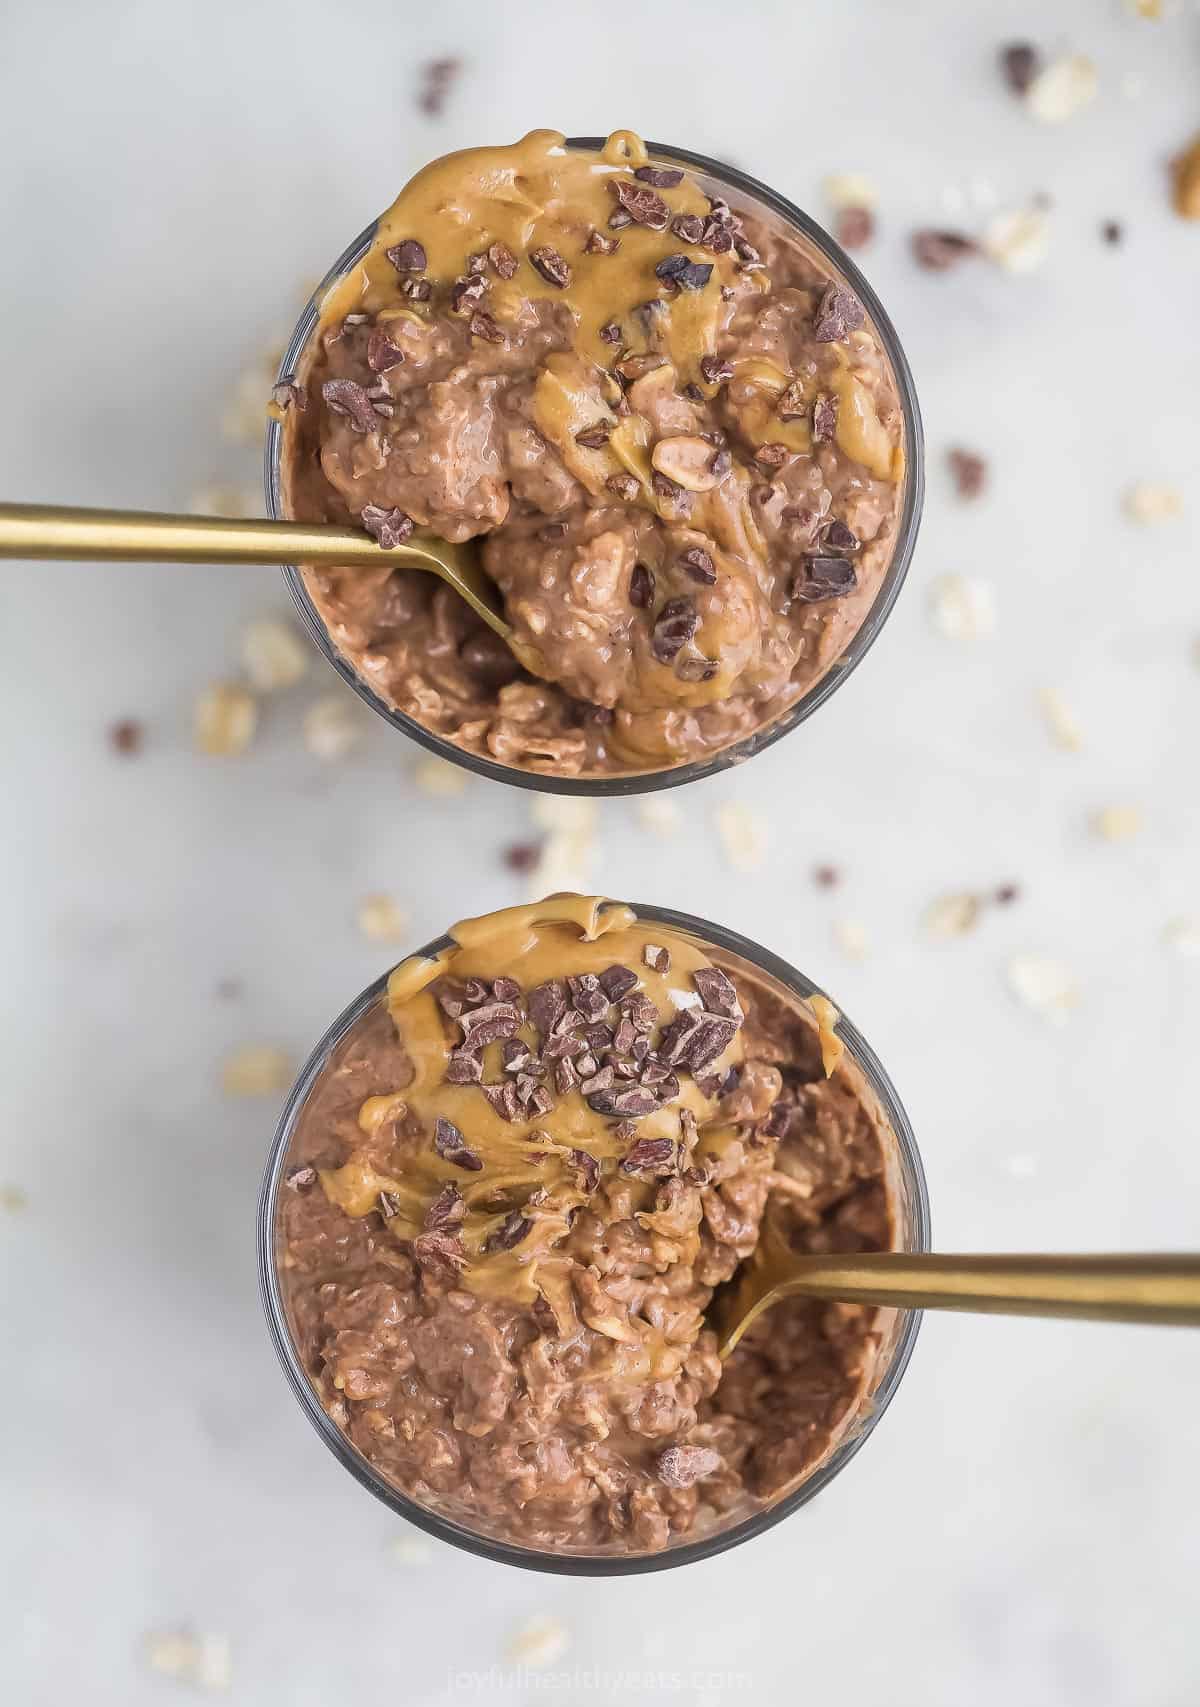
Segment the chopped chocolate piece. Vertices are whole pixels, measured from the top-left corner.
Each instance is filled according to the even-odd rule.
[[[677,1489],[689,1488],[696,1482],[714,1473],[721,1466],[721,1454],[714,1449],[701,1446],[672,1446],[662,1452],[657,1461],[657,1476],[666,1486]]]
[[[693,382],[689,382],[682,387],[682,395],[691,401],[698,402],[704,401],[705,395],[701,387]]]
[[[821,534],[821,544],[825,549],[840,553],[857,551],[861,542],[843,520],[835,519],[826,525]]]
[[[761,255],[757,248],[741,235],[735,235],[733,239],[733,248],[743,265],[743,270],[751,270],[761,265]]]
[[[782,467],[789,459],[792,453],[786,444],[775,442],[759,446],[755,454],[755,459],[761,467],[771,469]]]
[[[454,82],[461,71],[462,61],[454,57],[442,57],[429,62],[422,67],[422,86],[418,96],[418,106],[427,116],[436,117],[441,113]]]
[[[598,1071],[599,1063],[595,1055],[587,1048],[584,1053],[579,1055],[574,1062],[576,1070],[582,1080],[590,1078]]]
[[[719,447],[714,452],[709,464],[709,470],[718,481],[724,480],[732,470],[732,455],[727,447]]]
[[[785,1101],[777,1101],[772,1106],[767,1115],[759,1124],[759,1131],[765,1136],[775,1138],[785,1138],[790,1126],[793,1105]]]
[[[322,384],[322,395],[327,405],[332,411],[349,419],[357,431],[367,433],[376,430],[379,424],[374,407],[363,386],[349,379],[331,379]]]
[[[819,395],[813,403],[812,416],[812,436],[814,443],[823,443],[831,441],[834,437],[836,429],[838,404],[838,397],[830,395]]]
[[[386,550],[407,542],[414,530],[412,518],[398,508],[388,509],[373,505],[366,505],[360,513],[359,520],[366,531]]]
[[[637,1119],[647,1114],[657,1112],[668,1099],[653,1088],[635,1084],[621,1084],[609,1089],[594,1093],[588,1102],[593,1111],[605,1115],[615,1115],[630,1119]]]
[[[451,287],[449,300],[451,311],[455,313],[462,313],[478,302],[486,292],[487,284],[485,279],[477,275],[458,278]]]
[[[518,269],[518,259],[509,247],[502,242],[496,241],[486,250],[486,257],[495,273],[502,279],[508,280],[514,277]]]
[[[581,1093],[586,1096],[593,1093],[609,1089],[615,1081],[615,1074],[612,1065],[605,1065],[600,1067],[589,1076],[581,1080],[580,1087]]]
[[[655,586],[655,578],[652,571],[645,564],[636,563],[631,573],[629,588],[629,603],[637,608],[648,609],[653,605]]]
[[[516,1089],[511,1080],[505,1080],[495,1084],[483,1084],[479,1087],[495,1113],[502,1119],[510,1123],[516,1121],[519,1112]]]
[[[717,573],[709,553],[700,547],[691,547],[677,559],[678,564],[690,578],[701,584],[712,585],[717,582]]]
[[[611,1001],[617,1001],[637,986],[639,979],[638,974],[630,967],[616,963],[599,975],[599,985]]]
[[[690,1046],[700,1029],[701,1017],[699,1012],[687,1008],[677,1010],[673,1018],[664,1029],[659,1040],[658,1051],[659,1061],[672,1066],[686,1060]]]
[[[493,1001],[485,1003],[476,1009],[465,1011],[459,1020],[464,1032],[464,1041],[471,1050],[479,1049],[488,1043],[513,1036],[519,1028],[520,1016],[516,1008],[510,1003]]]
[[[532,1229],[533,1223],[518,1210],[513,1210],[505,1219],[503,1223],[488,1236],[484,1249],[489,1250],[510,1250],[520,1243]]]
[[[687,597],[678,597],[667,600],[657,616],[652,633],[651,650],[658,661],[665,663],[672,662],[684,645],[694,637],[700,625],[700,618],[693,601]]]
[[[533,1058],[528,1044],[518,1037],[505,1040],[502,1047],[502,1059],[505,1070],[511,1072],[523,1072],[528,1068]]]
[[[953,448],[948,453],[948,462],[958,495],[964,499],[972,499],[979,496],[985,488],[987,480],[987,464],[984,458],[976,453],[960,448]]]
[[[703,379],[709,384],[718,385],[733,378],[734,370],[731,364],[723,358],[715,355],[705,355],[700,362],[700,369]]]
[[[652,1056],[646,1060],[640,1075],[640,1081],[643,1085],[652,1086],[663,1084],[672,1076],[670,1068]]]
[[[127,756],[135,754],[141,749],[143,738],[142,724],[132,719],[122,719],[110,726],[108,736],[110,744],[117,753]]]
[[[630,384],[649,373],[666,365],[666,358],[657,352],[645,352],[625,357],[614,364],[614,371],[623,381]]]
[[[463,989],[464,999],[467,1005],[476,1006],[493,999],[491,984],[486,980],[476,977],[466,979]]]
[[[775,405],[775,413],[783,420],[803,418],[809,412],[805,396],[805,386],[803,380],[797,379],[791,382],[778,398]]]
[[[568,1010],[568,1003],[565,981],[558,979],[553,979],[531,989],[526,998],[526,1006],[530,1020],[542,1036],[548,1036],[556,1027]]]
[[[556,1090],[560,1096],[567,1094],[578,1085],[579,1077],[573,1060],[567,1056],[556,1063],[554,1073]]]
[[[633,1025],[641,1031],[650,1031],[657,1022],[660,1016],[653,1002],[642,991],[621,1001],[620,1010],[623,1017],[628,1017]]]
[[[681,253],[670,255],[656,265],[655,272],[659,278],[687,291],[698,291],[708,283],[713,271],[712,263],[692,262],[687,255]]]
[[[521,986],[516,979],[504,975],[493,980],[491,987],[491,994],[496,1001],[515,1003],[521,994]]]
[[[840,880],[840,874],[836,867],[829,865],[824,865],[816,867],[812,876],[819,887],[830,888],[836,887]]]
[[[643,1173],[662,1175],[672,1172],[675,1164],[675,1142],[668,1138],[645,1138],[636,1141],[622,1160],[620,1166],[621,1173],[628,1175]]]
[[[632,1020],[623,1015],[614,1034],[613,1047],[619,1054],[624,1055],[630,1053],[633,1049],[637,1034]]]
[[[581,1149],[575,1148],[569,1151],[569,1162],[582,1174],[584,1189],[590,1194],[598,1188],[600,1173],[600,1166],[596,1157]]]
[[[425,247],[416,239],[406,239],[385,251],[387,258],[398,271],[413,273],[423,273],[427,267],[427,257]]]
[[[710,680],[718,674],[720,665],[717,660],[703,657],[683,657],[677,662],[676,673],[681,681],[698,682]]]
[[[913,233],[911,240],[912,252],[917,263],[926,270],[941,271],[946,270],[978,252],[978,245],[972,238],[957,232],[933,229],[922,229]]]
[[[865,321],[865,311],[857,296],[846,286],[831,281],[823,294],[814,323],[814,337],[817,342],[844,342],[851,332],[860,329]]]
[[[636,499],[640,491],[640,483],[636,477],[631,474],[615,474],[608,477],[606,484],[607,489],[626,502],[630,502]]]
[[[468,1050],[460,1049],[452,1052],[448,1059],[445,1074],[447,1082],[455,1084],[478,1084],[482,1078],[482,1063],[480,1057]]]
[[[680,169],[671,169],[645,165],[635,169],[633,177],[656,188],[673,188],[683,181],[684,172]]]
[[[285,1177],[285,1185],[290,1189],[297,1192],[308,1191],[316,1182],[318,1177],[316,1168],[308,1164],[294,1169]]]
[[[634,223],[631,215],[624,208],[617,208],[610,217],[608,222],[609,228],[615,230],[623,229]]]
[[[638,1064],[634,1060],[621,1057],[617,1057],[610,1052],[608,1064],[612,1066],[615,1074],[619,1079],[632,1080],[639,1076]]]
[[[503,857],[505,865],[511,870],[519,874],[531,873],[538,866],[541,856],[541,843],[512,843],[504,850]]]
[[[426,1232],[445,1231],[461,1222],[466,1215],[466,1204],[457,1186],[452,1182],[446,1182],[426,1209],[422,1225]]]
[[[664,200],[650,187],[624,179],[609,179],[608,187],[619,203],[618,211],[624,213],[628,219],[655,230],[664,230],[670,220],[670,209]]]
[[[561,289],[566,288],[571,282],[572,275],[571,268],[562,256],[552,247],[543,245],[531,251],[529,257],[531,263],[540,275],[550,283]]]
[[[594,1053],[600,1053],[611,1048],[613,1044],[613,1029],[605,1023],[594,1023],[584,1028],[583,1035],[587,1042],[590,1051]]]
[[[1020,895],[1019,886],[1013,883],[1009,883],[1000,886],[995,890],[994,899],[998,905],[1009,905],[1016,901]]]
[[[620,325],[614,321],[610,321],[601,327],[598,334],[602,341],[619,347],[623,340],[623,336]]]
[[[396,345],[392,341],[381,328],[375,327],[368,337],[367,354],[368,365],[375,372],[382,373],[404,362],[405,358],[404,351]]]
[[[676,216],[671,222],[671,231],[683,241],[699,245],[703,237],[705,226],[704,220],[698,215],[684,213]]]
[[[715,254],[723,254],[732,251],[735,236],[728,226],[717,220],[709,218],[705,226],[702,238],[702,246]]]
[[[458,1019],[466,1005],[465,987],[461,982],[447,976],[441,976],[431,982],[428,989],[442,1011],[451,1019]]]
[[[468,1146],[462,1133],[457,1126],[442,1117],[438,1117],[435,1122],[434,1145],[437,1152],[444,1160],[469,1171],[481,1171],[483,1167],[482,1158]]]
[[[488,262],[487,252],[477,252],[468,256],[467,271],[468,275],[478,275],[486,273]]]
[[[671,964],[670,950],[666,946],[654,944],[646,944],[643,949],[643,961],[653,971],[665,975],[669,972]]]
[[[301,412],[306,408],[307,402],[306,391],[290,376],[276,382],[273,386],[271,392],[272,401],[282,410],[294,407]]]
[[[803,603],[812,603],[845,596],[857,587],[857,575],[853,564],[844,558],[812,556],[806,559],[803,567],[794,578],[791,587],[791,597]]]
[[[526,1102],[526,1107],[528,1114],[534,1117],[540,1117],[549,1113],[555,1101],[546,1086],[535,1085]]]
[[[606,1012],[609,1004],[609,999],[602,988],[598,976],[593,973],[585,973],[567,978],[574,1006],[584,1022],[600,1020]]]
[[[496,344],[502,344],[506,341],[504,332],[489,312],[477,308],[470,316],[468,327],[471,336]]]
[[[432,285],[427,279],[409,278],[403,281],[401,287],[402,294],[411,301],[428,301],[432,293]]]
[[[707,1013],[702,1016],[698,1027],[687,1045],[684,1060],[693,1073],[710,1066],[729,1046],[738,1031],[741,1021],[740,1017],[735,1019]]]
[[[542,1054],[543,1060],[555,1061],[569,1057],[578,1057],[584,1054],[587,1049],[586,1041],[579,1035],[569,1032],[550,1036],[543,1045]],[[578,1023],[582,1016],[575,1015]]]
[[[861,206],[847,206],[839,211],[834,230],[836,240],[844,249],[854,250],[865,246],[874,235],[875,225],[874,213],[868,208]]]
[[[615,238],[609,238],[597,229],[593,228],[585,242],[584,249],[586,253],[599,254],[611,256],[620,249],[620,240]]]
[[[715,967],[699,967],[692,972],[692,979],[706,1009],[711,1013],[741,1020],[743,1013],[734,983],[725,972]]]
[[[1101,233],[1104,241],[1111,246],[1117,246],[1123,242],[1124,234],[1124,228],[1120,222],[1114,220],[1110,220],[1103,223]]]
[[[1040,65],[1040,56],[1037,49],[1028,42],[1016,42],[1003,47],[1000,52],[1001,69],[1010,88],[1017,96],[1024,96],[1032,84]]]
[[[591,426],[575,434],[575,442],[585,448],[601,449],[606,446],[616,423],[602,419]]]
[[[398,1214],[400,1206],[398,1198],[393,1194],[386,1191],[379,1191],[379,1212],[383,1217],[386,1223]]]
[[[433,1273],[443,1273],[451,1277],[456,1276],[466,1264],[466,1255],[458,1235],[441,1231],[424,1231],[414,1239],[412,1247],[413,1257],[421,1269]]]

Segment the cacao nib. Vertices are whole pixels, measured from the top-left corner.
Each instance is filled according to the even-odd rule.
[[[482,1171],[483,1162],[480,1156],[468,1146],[460,1129],[451,1122],[439,1116],[435,1121],[434,1143],[437,1153],[446,1161],[470,1171]]]
[[[626,1154],[620,1165],[621,1174],[630,1175],[641,1173],[666,1174],[673,1170],[675,1161],[675,1143],[667,1138],[637,1140]]]

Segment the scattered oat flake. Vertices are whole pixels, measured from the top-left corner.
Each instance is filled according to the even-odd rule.
[[[1118,842],[1130,840],[1138,834],[1142,827],[1142,816],[1138,808],[1128,805],[1112,805],[1099,810],[1092,816],[1092,829],[1099,837],[1110,842]]]
[[[408,917],[388,894],[379,893],[367,896],[359,904],[357,915],[360,930],[369,940],[386,941],[403,940],[408,928]]]
[[[244,1045],[226,1058],[222,1070],[222,1088],[227,1095],[238,1097],[269,1096],[286,1089],[290,1084],[293,1074],[290,1058],[282,1049],[267,1045]]]
[[[826,1077],[831,1077],[840,1062],[845,1050],[844,1042],[837,1036],[835,1028],[841,1016],[838,1010],[828,998],[820,994],[815,994],[808,999],[808,1005],[817,1023],[822,1062]]]
[[[207,687],[197,699],[194,710],[194,738],[198,751],[211,756],[237,756],[246,750],[253,738],[257,724],[258,711],[255,699],[246,687],[236,682],[218,681]]]
[[[466,772],[460,767],[436,756],[430,756],[417,762],[412,769],[413,780],[422,792],[436,797],[452,797],[462,794],[466,788],[468,779]]]
[[[567,1651],[570,1641],[569,1633],[565,1625],[558,1620],[548,1616],[533,1618],[513,1634],[506,1647],[506,1657],[515,1664],[538,1668],[550,1666]]]
[[[1083,746],[1083,737],[1080,725],[1058,691],[1052,688],[1045,688],[1039,691],[1038,700],[1048,732],[1056,745],[1067,751],[1080,751]]]
[[[246,625],[242,635],[242,662],[252,687],[260,693],[282,692],[298,684],[307,672],[311,654],[295,627],[280,616],[268,616],[254,619]]]
[[[717,807],[715,814],[716,826],[727,862],[737,871],[750,872],[760,869],[766,857],[768,836],[766,819],[743,803],[729,802]]]
[[[1176,518],[1181,515],[1183,508],[1183,496],[1179,489],[1169,484],[1150,482],[1139,482],[1129,489],[1124,498],[1123,505],[1126,515],[1131,519],[1143,525],[1156,525]]]
[[[650,796],[640,801],[637,808],[638,818],[643,828],[658,836],[666,837],[676,835],[682,826],[683,819],[678,805],[672,800],[658,796]]]
[[[984,233],[982,247],[986,255],[999,265],[1014,273],[1030,272],[1042,264],[1047,254],[1049,241],[1049,219],[1045,209],[1033,206],[994,216]]]
[[[10,1213],[19,1213],[27,1207],[28,1202],[27,1193],[20,1187],[13,1184],[0,1185],[0,1209]]]
[[[317,700],[306,711],[303,722],[304,741],[308,751],[315,756],[328,761],[336,761],[348,755],[359,743],[364,735],[363,720],[354,701],[340,695],[329,695]]]
[[[856,208],[871,210],[877,205],[878,197],[876,187],[869,178],[859,173],[846,172],[830,174],[824,179],[822,188],[827,202],[837,211]]]
[[[434,1550],[430,1542],[418,1534],[397,1537],[391,1541],[388,1551],[391,1557],[398,1563],[413,1566],[426,1564],[433,1558]]]
[[[1170,920],[1164,928],[1163,935],[1164,943],[1180,956],[1188,958],[1200,957],[1200,917],[1191,917],[1181,916]]]
[[[230,1643],[227,1637],[216,1635],[195,1635],[185,1632],[158,1632],[148,1634],[143,1641],[145,1659],[152,1670],[211,1691],[227,1691],[230,1686],[232,1672]]]
[[[1068,969],[1052,958],[1034,955],[1023,955],[1012,958],[1008,964],[1007,973],[1010,990],[1021,1003],[1057,1024],[1064,1024],[1078,1002],[1078,989]]]
[[[856,920],[838,920],[833,923],[832,932],[836,944],[843,954],[849,959],[860,962],[867,958],[869,947],[869,940],[865,928]]]
[[[922,920],[923,933],[934,940],[945,940],[966,934],[973,930],[979,921],[981,903],[978,895],[970,892],[952,892],[937,898],[927,907]]]
[[[1061,123],[1070,119],[1089,105],[1096,97],[1099,85],[1096,68],[1092,61],[1081,55],[1067,55],[1049,63],[1034,76],[1025,94],[1025,101],[1033,116],[1046,123]]]
[[[996,617],[994,591],[988,582],[951,572],[939,578],[934,584],[931,595],[933,620],[936,627],[945,637],[955,640],[974,640],[990,634],[994,630]]]
[[[582,797],[551,795],[537,795],[531,804],[530,813],[533,823],[540,829],[550,832],[561,832],[589,836],[594,833],[597,821],[597,808],[594,800]]]

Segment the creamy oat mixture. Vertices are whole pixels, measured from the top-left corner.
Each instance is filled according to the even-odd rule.
[[[420,570],[309,569],[307,588],[336,645],[381,698],[466,750],[529,770],[570,776],[664,769],[711,755],[772,721],[826,673],[867,616],[893,552],[904,481],[903,424],[893,374],[860,302],[792,228],[710,196],[690,174],[650,162],[640,139],[621,131],[599,153],[565,149],[558,133],[537,130],[514,146],[469,150],[435,162],[415,177],[382,220],[369,254],[326,299],[300,371],[275,394],[285,423],[284,507],[295,518],[359,523],[387,545],[424,529],[451,541],[479,540],[484,567],[498,585],[529,669],[448,589]]]
[[[628,908],[576,896],[454,927],[458,946],[439,963],[406,961],[392,976],[388,996],[344,1041],[304,1108],[287,1162],[277,1238],[281,1280],[298,1355],[328,1413],[379,1473],[424,1505],[495,1538],[550,1551],[649,1552],[739,1519],[797,1485],[846,1430],[873,1384],[880,1335],[876,1311],[792,1300],[774,1308],[722,1365],[705,1313],[713,1292],[760,1246],[850,1251],[890,1247],[894,1228],[885,1175],[885,1134],[845,1060],[834,1068],[828,1026],[714,959],[691,937],[639,922]]]

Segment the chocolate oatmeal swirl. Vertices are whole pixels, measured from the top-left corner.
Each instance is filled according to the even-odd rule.
[[[778,718],[826,673],[866,618],[892,557],[905,484],[904,427],[894,373],[860,300],[791,224],[708,193],[694,175],[650,162],[640,138],[618,131],[600,151],[566,147],[560,134],[537,130],[513,146],[466,150],[425,167],[382,218],[368,253],[326,297],[298,370],[275,393],[284,428],[282,496],[286,514],[307,521],[357,522],[388,544],[421,529],[455,542],[478,538],[528,669],[447,589],[415,569],[306,570],[305,585],[335,645],[377,696],[460,748],[529,771],[573,777],[668,769],[721,751]]]
[[[642,923],[628,907],[573,895],[459,924],[443,956],[404,962],[391,976],[386,1000],[354,1026],[312,1090],[292,1135],[277,1225],[277,1265],[294,1347],[327,1413],[381,1476],[422,1505],[488,1536],[554,1553],[649,1553],[738,1519],[796,1487],[846,1431],[871,1387],[880,1342],[876,1311],[793,1301],[776,1309],[722,1366],[703,1316],[712,1293],[765,1238],[816,1251],[887,1248],[894,1236],[885,1126],[841,1056],[832,1009],[792,1007],[683,933]]]

